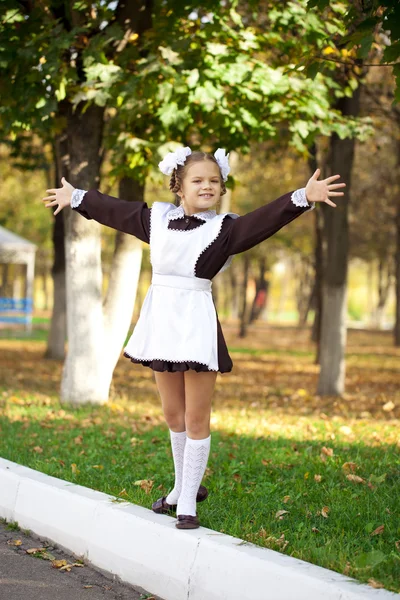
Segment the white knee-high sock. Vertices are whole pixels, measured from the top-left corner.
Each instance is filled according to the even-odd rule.
[[[198,440],[187,437],[184,455],[183,466],[182,488],[177,505],[176,515],[196,515],[196,496],[206,468],[210,451],[211,439],[211,435],[207,438]]]
[[[186,431],[180,432],[175,432],[170,429],[170,435],[173,457],[175,472],[175,482],[173,490],[166,496],[166,503],[176,505],[181,492],[182,482],[182,476],[184,455],[184,451],[186,443],[186,437],[187,439]]]

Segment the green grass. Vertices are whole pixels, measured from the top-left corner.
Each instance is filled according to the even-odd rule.
[[[399,450],[400,394],[398,382],[400,351],[394,347],[390,332],[349,331],[346,366],[346,391],[342,398],[316,395],[318,367],[314,362],[315,348],[310,341],[310,329],[261,326],[257,322],[244,340],[237,337],[237,325],[225,326],[226,340],[234,362],[234,371],[217,379],[211,418],[211,452],[203,483],[209,488],[209,499],[197,505],[202,526],[241,538],[244,544],[253,543],[339,572],[375,587],[383,586],[389,590],[400,593],[400,465]],[[37,323],[32,337],[0,341],[0,455],[48,474],[95,489],[150,509],[153,502],[173,488],[174,472],[169,436],[151,370],[122,358],[116,367],[109,404],[102,407],[61,405],[58,398],[63,362],[44,359],[48,332]]]
[[[398,447],[394,444],[368,444],[377,427],[366,421],[357,423],[357,437],[350,442],[340,432],[341,422],[328,423],[315,417],[302,417],[302,426],[296,427],[300,418],[287,415],[284,426],[266,432],[256,415],[249,415],[246,432],[241,431],[240,417],[233,410],[229,420],[217,411],[216,418],[225,421],[224,430],[213,429],[211,452],[204,482],[210,493],[209,499],[198,505],[200,523],[204,526],[348,575],[364,582],[378,581],[392,591],[400,591],[400,552],[398,547],[400,538],[400,468]],[[129,403],[115,402],[109,406],[76,408],[60,405],[56,399],[39,400],[33,395],[20,402],[3,389],[3,408],[0,420],[0,456],[60,478],[119,497],[150,509],[153,502],[173,487],[173,466],[168,431],[155,414],[144,414]],[[272,412],[263,410],[260,416],[271,425],[276,421]],[[395,435],[396,425],[385,424],[387,437]],[[365,482],[355,483],[348,480],[346,474],[356,474]],[[342,467],[346,463],[355,463],[354,472]],[[373,532],[383,525],[381,533]],[[288,510],[279,517],[280,510]],[[323,517],[324,506],[328,510]]]

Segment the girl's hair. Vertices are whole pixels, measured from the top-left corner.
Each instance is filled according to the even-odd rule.
[[[193,151],[186,159],[184,165],[179,165],[173,170],[170,178],[169,187],[172,192],[176,194],[181,188],[184,177],[190,165],[196,162],[199,162],[203,160],[209,160],[217,164],[220,173],[221,187],[221,196],[226,194],[226,187],[216,158],[211,154],[199,151]],[[178,207],[180,204],[180,197],[176,196],[175,203]]]

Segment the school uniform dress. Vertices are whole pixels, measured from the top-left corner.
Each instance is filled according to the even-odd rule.
[[[183,207],[166,202],[154,202],[150,209],[144,201],[125,201],[102,193],[97,190],[74,190],[71,201],[71,207],[85,217],[134,236],[150,245],[150,259],[152,267],[152,280],[142,305],[138,321],[124,350],[124,356],[132,361],[149,367],[156,371],[184,371],[188,370],[230,372],[233,366],[225,341],[212,295],[212,278],[229,267],[234,255],[249,249],[270,237],[287,224],[302,214],[313,209],[316,204],[307,202],[305,188],[286,193],[272,202],[241,216],[231,212],[219,214],[214,210],[207,210],[190,216],[185,214]]]

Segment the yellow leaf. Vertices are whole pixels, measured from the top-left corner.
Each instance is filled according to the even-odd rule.
[[[324,48],[322,52],[324,55],[328,55],[336,53],[336,50],[333,48],[329,46],[325,48]]]
[[[39,547],[37,548],[31,548],[26,550],[26,553],[31,554],[41,552],[46,550],[46,548],[44,547]]]
[[[22,543],[23,542],[19,539],[15,539],[17,540],[11,540],[7,542],[10,545],[20,546]]]
[[[355,472],[358,467],[359,466],[355,463],[351,462],[347,462],[342,465],[342,469],[346,471],[350,471]]]
[[[80,470],[78,469],[76,464],[74,463],[71,464],[71,469],[73,474],[79,474],[80,472]]]
[[[55,560],[51,561],[54,568],[60,568],[66,565],[67,565],[67,561],[64,559],[60,559],[62,560]]]
[[[306,472],[304,475],[304,479],[308,479],[309,475],[309,472]]]
[[[345,435],[351,435],[353,432],[351,428],[348,426],[344,425],[339,428],[339,431]]]
[[[314,479],[316,482],[320,482],[322,478],[322,476],[318,474],[316,474],[314,475]]]
[[[284,495],[283,502],[286,503],[290,500],[290,496],[289,495],[286,495],[285,497]]]
[[[96,468],[102,470],[104,469],[104,466],[102,465],[94,465],[91,467]]]
[[[139,486],[144,490],[146,494],[149,494],[154,484],[155,483],[151,480],[139,480],[134,483],[134,484]]]

